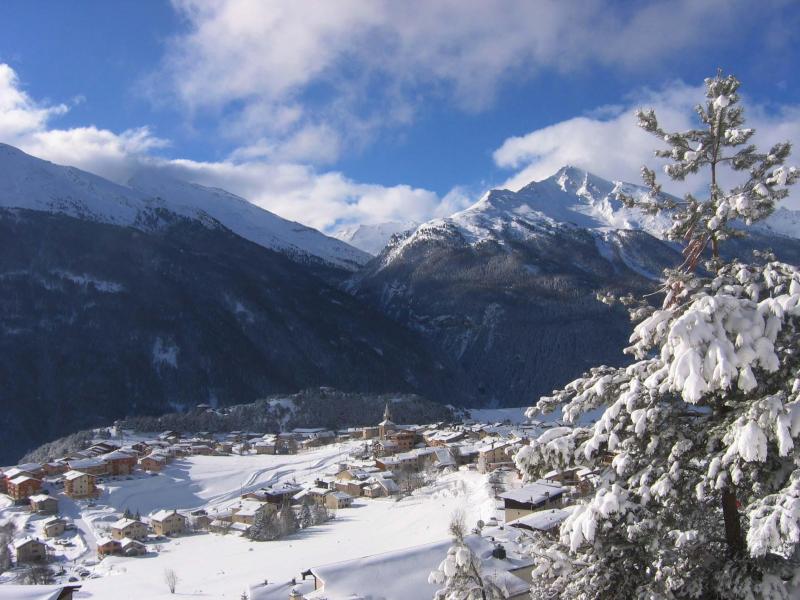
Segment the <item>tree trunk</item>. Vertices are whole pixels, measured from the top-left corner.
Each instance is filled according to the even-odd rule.
[[[744,541],[737,502],[734,491],[730,489],[725,489],[722,493],[722,507],[724,520],[726,541],[731,555],[740,555],[744,553]]]

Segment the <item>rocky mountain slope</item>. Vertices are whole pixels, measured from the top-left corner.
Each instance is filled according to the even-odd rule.
[[[662,217],[651,217],[623,207],[613,195],[623,185],[628,193],[644,193],[643,188],[626,183],[614,183],[572,167],[565,167],[547,180],[532,183],[517,192],[494,189],[469,208],[449,217],[422,224],[415,231],[394,237],[377,258],[349,279],[348,290],[398,321],[418,331],[463,367],[485,402],[512,406],[528,404],[596,364],[620,364],[631,326],[624,311],[607,307],[594,298],[599,291],[654,293],[661,270],[681,263],[678,246],[658,239],[669,223]],[[728,252],[746,256],[755,248],[771,248],[787,261],[800,260],[800,241],[758,228],[749,239],[725,244]]]

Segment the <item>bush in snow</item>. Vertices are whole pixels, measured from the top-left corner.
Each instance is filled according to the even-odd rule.
[[[800,269],[765,256],[758,264],[721,263],[717,245],[732,233],[731,219],[754,221],[769,214],[797,173],[779,166],[789,153],[789,144],[778,144],[765,156],[750,146],[728,157],[722,149],[748,141],[753,130],[730,131],[743,125],[741,110],[736,107],[738,80],[718,76],[706,81],[708,102],[697,110],[707,129],[662,136],[673,148],[667,172],[677,180],[707,164],[712,170],[710,201],[702,203],[689,197],[685,203],[661,202],[653,173],[645,170],[655,199],[644,208],[671,211],[675,222],[673,233],[689,241],[685,269],[667,274],[664,305],[659,310],[631,301],[631,315],[637,321],[628,351],[636,361],[626,368],[599,367],[539,403],[528,415],[561,407],[567,424],[588,411],[605,408],[594,426],[553,428],[516,454],[517,465],[533,479],[551,469],[588,464],[601,474],[595,494],[579,505],[563,523],[558,541],[535,537],[530,549],[535,557],[533,597],[590,598],[790,598],[798,577],[800,534],[800,296]],[[713,172],[722,163],[749,169],[749,179],[729,193],[722,190]],[[710,243],[713,257],[702,276],[690,273],[701,251]],[[639,115],[645,129],[661,134],[652,110]]]

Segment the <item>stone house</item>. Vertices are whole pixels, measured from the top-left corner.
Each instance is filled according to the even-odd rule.
[[[513,462],[507,452],[511,447],[511,442],[494,442],[484,445],[478,448],[478,459],[477,468],[480,473],[488,473],[496,469],[501,466],[513,466]]]
[[[353,497],[346,493],[339,491],[334,491],[324,495],[324,505],[329,509],[337,509],[350,507],[353,502]]]
[[[141,556],[147,554],[147,549],[145,545],[139,541],[128,538],[119,539],[120,549],[120,553],[125,556]]]
[[[148,528],[143,522],[133,519],[122,518],[111,525],[111,534],[113,539],[117,540],[121,540],[126,537],[135,540],[141,540],[147,537]]]
[[[24,538],[16,540],[13,544],[17,564],[44,562],[47,558],[47,546],[38,540],[33,538]]]
[[[107,464],[108,474],[113,476],[128,475],[132,473],[137,463],[137,457],[134,453],[130,453],[123,450],[116,450],[102,456],[102,458]]]
[[[139,464],[142,469],[149,472],[160,472],[166,466],[167,460],[165,456],[157,454],[151,454],[139,459]]]
[[[175,510],[160,510],[150,516],[150,522],[154,532],[158,535],[168,536],[179,535],[185,532],[187,528],[187,521],[186,517]]]
[[[52,517],[42,522],[44,534],[48,537],[56,537],[61,535],[65,532],[66,524],[65,519],[58,517]]]
[[[34,512],[42,514],[54,514],[58,512],[58,499],[47,494],[36,494],[29,497],[31,512]]]

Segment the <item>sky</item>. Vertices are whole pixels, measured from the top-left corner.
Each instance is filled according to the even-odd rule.
[[[121,183],[141,169],[159,169],[202,184],[224,188],[280,215],[331,232],[346,224],[428,220],[464,208],[495,186],[513,189],[548,176],[566,163],[584,168],[608,179],[638,182],[640,165],[651,162],[658,141],[637,129],[633,110],[653,106],[669,128],[691,127],[692,107],[703,99],[702,81],[720,68],[739,77],[749,123],[758,129],[757,143],[800,142],[800,4],[789,0],[688,0],[624,2],[598,1],[354,0],[273,2],[269,0],[80,1],[6,0],[0,4],[0,140],[45,159],[86,169]],[[800,209],[800,195],[795,194],[786,205]]]

